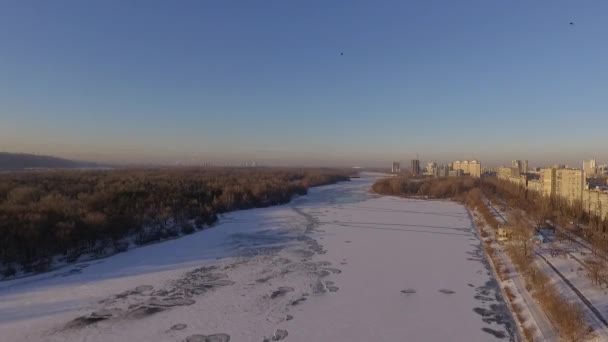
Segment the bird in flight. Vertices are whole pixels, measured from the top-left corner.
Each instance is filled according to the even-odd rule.
[[[570,22],[569,25],[574,25],[574,23],[572,22]]]
[[[344,53],[341,53],[341,55],[344,55]]]

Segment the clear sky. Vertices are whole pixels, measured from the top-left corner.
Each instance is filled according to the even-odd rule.
[[[315,1],[124,1],[54,1],[0,0],[0,150],[49,154],[80,159],[127,162],[172,162],[178,160],[256,160],[267,164],[352,165],[388,164],[391,160],[407,160],[419,153],[422,160],[477,159],[487,163],[508,162],[512,159],[530,159],[531,165],[557,161],[577,163],[592,156],[608,163],[607,135],[608,113],[608,1],[525,0]]]

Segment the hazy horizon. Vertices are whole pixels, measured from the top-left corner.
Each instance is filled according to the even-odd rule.
[[[0,151],[43,154],[108,163],[163,164],[211,162],[236,164],[255,161],[264,165],[341,166],[389,166],[392,160],[406,162],[419,154],[422,162],[476,159],[493,167],[517,159],[529,159],[531,167],[562,163],[581,168],[583,159],[597,158],[598,163],[608,163],[603,133],[607,117],[608,47],[604,42],[608,32],[608,2],[534,1],[466,1],[313,2],[150,2],[8,1],[0,14]]]

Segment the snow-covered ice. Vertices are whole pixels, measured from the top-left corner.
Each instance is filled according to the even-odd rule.
[[[485,341],[513,339],[513,323],[485,261],[478,236],[466,209],[459,204],[447,201],[428,201],[378,196],[367,193],[373,179],[361,178],[348,182],[311,189],[310,193],[281,206],[235,212],[224,215],[216,227],[189,236],[131,250],[105,259],[74,265],[48,273],[0,283],[0,341],[183,341],[194,335],[215,335],[218,342],[230,335],[231,341],[260,341],[281,339],[293,341]]]

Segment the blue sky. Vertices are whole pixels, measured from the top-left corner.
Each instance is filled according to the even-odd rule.
[[[348,165],[374,165],[412,158],[418,153],[424,161],[476,158],[492,164],[513,159],[530,159],[532,165],[559,161],[576,163],[591,156],[608,163],[605,133],[608,115],[608,1],[509,1],[505,0],[338,1],[0,1],[0,150],[51,154],[75,158],[124,162],[167,162],[195,160],[229,161],[256,160],[267,164]]]

